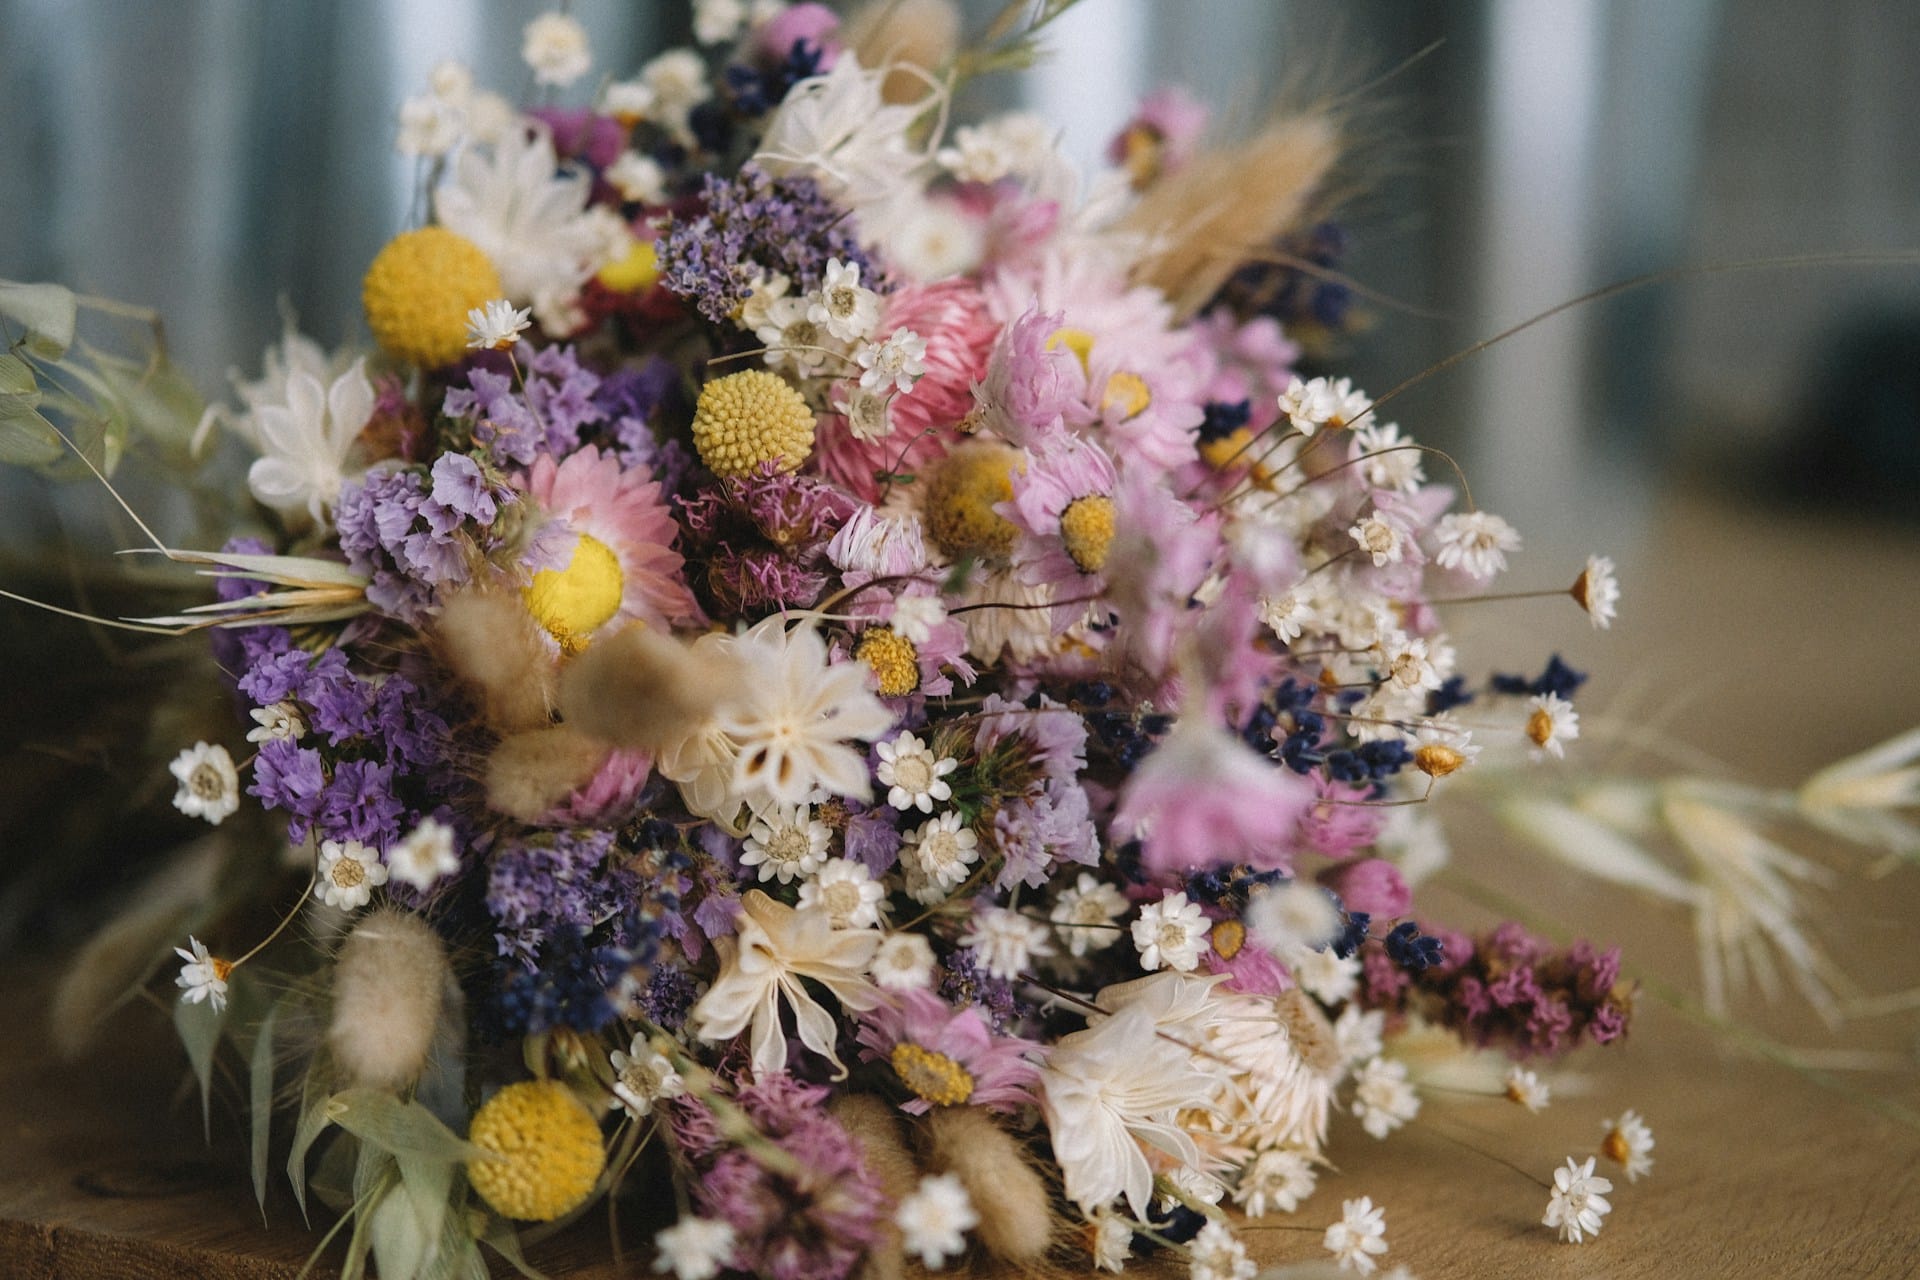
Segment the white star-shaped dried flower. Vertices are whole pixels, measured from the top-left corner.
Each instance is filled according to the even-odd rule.
[[[1572,704],[1552,692],[1528,699],[1529,715],[1525,725],[1525,733],[1534,746],[1534,758],[1549,754],[1557,758],[1565,758],[1564,742],[1579,738],[1579,717]]]
[[[855,352],[855,358],[862,370],[858,385],[867,390],[877,392],[890,387],[900,393],[909,392],[918,378],[925,372],[927,341],[911,329],[903,328],[897,330],[882,342],[862,344]]]
[[[1149,971],[1167,968],[1187,973],[1198,966],[1210,925],[1199,904],[1189,902],[1185,892],[1173,892],[1154,903],[1145,905],[1131,927],[1131,935],[1139,953],[1142,967]]]
[[[924,990],[932,986],[936,958],[925,936],[915,933],[900,932],[887,935],[876,951],[870,966],[870,971],[876,984],[886,990]]]
[[[1582,1165],[1569,1156],[1564,1167],[1556,1169],[1549,1203],[1541,1224],[1557,1229],[1563,1242],[1577,1244],[1598,1233],[1611,1206],[1605,1195],[1613,1190],[1611,1180],[1594,1175],[1596,1159],[1590,1156]]]
[[[592,64],[590,42],[586,30],[578,20],[562,12],[555,11],[540,15],[527,24],[523,31],[522,56],[540,84],[565,87],[586,74]]]
[[[628,1051],[612,1051],[609,1062],[614,1074],[613,1093],[624,1109],[636,1120],[648,1115],[657,1101],[681,1096],[685,1090],[684,1082],[668,1058],[652,1049],[645,1035],[635,1035]]]
[[[780,1008],[783,1004],[792,1011],[795,1030],[804,1046],[832,1063],[841,1079],[846,1071],[835,1051],[839,1023],[801,981],[810,978],[850,1010],[871,1009],[880,996],[864,973],[881,941],[880,932],[869,929],[835,929],[827,912],[817,909],[795,910],[754,889],[742,896],[737,935],[715,940],[721,969],[710,990],[695,1004],[691,1016],[696,1036],[706,1041],[727,1041],[750,1029],[750,1056],[755,1074],[782,1071],[788,1062],[787,1035]]]
[[[887,799],[890,806],[901,811],[916,808],[924,814],[932,814],[936,802],[951,799],[951,785],[944,779],[958,769],[959,761],[955,758],[937,756],[925,742],[912,733],[904,731],[894,739],[877,745],[876,752],[879,762],[874,773],[881,784],[889,788]]]
[[[215,826],[238,810],[240,797],[238,775],[231,757],[223,745],[196,742],[194,746],[182,750],[168,767],[179,784],[172,802],[175,808],[190,817],[200,817]]]
[[[529,309],[515,309],[506,299],[494,299],[467,312],[467,344],[468,349],[505,351],[514,347],[531,323]]]
[[[248,713],[257,726],[246,733],[246,740],[255,744],[273,740],[298,740],[306,735],[308,726],[298,704],[290,700],[283,700],[266,707],[255,707]]]
[[[262,404],[255,408],[254,423],[261,455],[248,469],[248,487],[258,501],[286,515],[303,513],[317,523],[322,522],[340,494],[345,466],[361,431],[373,413],[376,398],[365,372],[365,359],[358,359],[343,373],[325,386],[309,372],[296,369],[287,378],[285,404]]]
[[[888,437],[894,430],[890,415],[890,399],[885,393],[866,390],[855,384],[848,392],[844,400],[834,402],[834,409],[846,419],[849,432],[858,440],[870,442]]]
[[[428,816],[407,836],[390,847],[387,852],[387,868],[393,879],[423,892],[428,890],[442,878],[458,871],[460,866],[452,827]]]
[[[655,1273],[664,1275],[670,1271],[676,1280],[712,1280],[729,1264],[737,1244],[735,1229],[725,1221],[685,1215],[673,1226],[659,1231],[654,1238],[655,1256],[653,1267]]]
[[[1403,560],[1407,540],[1400,526],[1382,513],[1376,512],[1361,519],[1348,532],[1362,552],[1371,557],[1375,567],[1383,567]]]
[[[860,264],[833,258],[826,264],[820,289],[808,295],[808,316],[838,340],[848,343],[862,342],[869,338],[879,323],[880,307],[878,294],[860,283]]]
[[[1436,549],[1433,557],[1435,564],[1444,569],[1457,570],[1476,580],[1484,582],[1507,568],[1506,553],[1519,550],[1521,543],[1519,535],[1506,520],[1491,513],[1475,511],[1444,515],[1432,528]]]
[[[1364,481],[1370,488],[1410,493],[1416,491],[1424,479],[1421,453],[1412,440],[1401,436],[1397,424],[1370,422],[1353,433],[1352,457],[1359,461],[1359,470]]]
[[[1080,957],[1094,951],[1102,951],[1117,943],[1121,932],[1115,923],[1126,913],[1129,904],[1118,887],[1084,871],[1079,873],[1074,885],[1060,892],[1048,917],[1072,956]]]
[[[652,156],[629,150],[624,152],[604,171],[603,176],[621,195],[626,201],[650,205],[664,204],[668,198],[665,170]]]
[[[923,1177],[916,1189],[901,1200],[894,1214],[894,1222],[901,1232],[901,1242],[907,1253],[918,1258],[929,1268],[941,1268],[950,1256],[957,1256],[966,1250],[965,1233],[980,1222],[978,1214],[958,1177],[952,1174]]]
[[[1305,436],[1311,437],[1331,420],[1338,407],[1327,379],[1318,377],[1305,382],[1295,376],[1277,398],[1278,408],[1288,419],[1291,427]]]
[[[1234,1235],[1224,1221],[1210,1219],[1189,1244],[1189,1280],[1250,1280],[1259,1270],[1247,1255],[1245,1247]]]
[[[1323,1247],[1332,1254],[1340,1270],[1352,1270],[1361,1275],[1371,1274],[1378,1266],[1375,1257],[1389,1251],[1385,1238],[1384,1211],[1372,1204],[1370,1197],[1343,1201],[1341,1221],[1329,1225],[1323,1237]]]
[[[1306,1154],[1298,1150],[1286,1148],[1272,1148],[1260,1153],[1241,1172],[1234,1194],[1235,1200],[1250,1218],[1258,1218],[1273,1210],[1291,1213],[1316,1190],[1317,1174]]]
[[[464,113],[452,102],[436,93],[409,97],[402,103],[398,115],[398,128],[394,144],[396,152],[402,156],[436,158],[445,155],[460,141],[464,128]]]
[[[389,872],[376,850],[358,841],[350,840],[343,842],[329,840],[322,842],[314,890],[315,896],[330,906],[349,912],[364,907],[370,900],[373,889],[388,882]]]
[[[1600,1150],[1602,1155],[1615,1163],[1622,1165],[1630,1183],[1637,1181],[1639,1177],[1650,1174],[1653,1164],[1651,1153],[1655,1143],[1650,1129],[1636,1111],[1629,1109],[1616,1120],[1602,1121],[1604,1135]]]
[[[190,935],[188,949],[175,948],[175,954],[185,962],[175,984],[184,991],[181,999],[189,1003],[208,1002],[216,1014],[224,1010],[227,994],[227,978],[232,969],[231,963],[210,955],[204,944]]]
[[[908,893],[922,903],[938,902],[965,880],[971,867],[979,860],[978,835],[967,825],[959,811],[949,810],[908,833],[902,845],[901,858],[906,868]]]

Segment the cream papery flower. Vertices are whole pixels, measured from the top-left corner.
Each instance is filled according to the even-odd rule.
[[[539,297],[571,294],[604,260],[607,240],[595,219],[585,216],[591,187],[587,173],[572,168],[561,173],[551,136],[543,126],[509,130],[489,148],[467,148],[454,159],[448,178],[433,194],[437,221],[477,245],[497,268],[507,299],[521,306]]]
[[[889,72],[863,69],[850,52],[842,52],[828,73],[804,80],[792,88],[770,120],[753,163],[775,176],[799,175],[812,177],[829,198],[855,208],[882,203],[896,194],[911,171],[927,159],[927,153],[912,147],[907,134],[924,109],[924,104],[888,105],[880,89]]]
[[[339,495],[347,462],[360,431],[372,415],[376,397],[365,372],[365,359],[359,359],[327,386],[305,369],[293,369],[287,375],[285,404],[258,404],[251,418],[261,455],[248,470],[248,487],[256,499],[283,514],[303,513],[317,523],[324,523]]]
[[[1041,1102],[1068,1197],[1088,1215],[1123,1193],[1136,1218],[1145,1218],[1151,1207],[1154,1171],[1142,1146],[1143,1142],[1187,1165],[1201,1164],[1201,1151],[1177,1119],[1179,1112],[1205,1103],[1219,1088],[1219,1079],[1198,1066],[1190,1050],[1159,1034],[1152,1010],[1138,1001],[1088,1028],[1059,1039],[1041,1074]]]
[[[755,806],[800,804],[816,788],[837,795],[865,800],[870,794],[865,755],[844,744],[850,739],[873,740],[892,728],[893,716],[869,687],[868,668],[860,662],[830,663],[826,644],[811,624],[788,629],[776,614],[739,637],[736,648],[743,688],[719,708],[715,724],[734,746],[731,787],[735,800]]]
[[[819,909],[795,910],[753,889],[742,897],[736,937],[715,939],[721,968],[712,986],[691,1011],[696,1036],[707,1041],[727,1041],[749,1028],[751,1060],[756,1075],[785,1069],[788,1051],[780,1004],[792,1009],[796,1031],[803,1044],[835,1065],[838,1080],[847,1072],[834,1051],[838,1025],[834,1016],[809,993],[801,979],[816,981],[848,1009],[864,1011],[879,1003],[879,991],[864,974],[883,938],[877,929],[835,928],[828,912]]]

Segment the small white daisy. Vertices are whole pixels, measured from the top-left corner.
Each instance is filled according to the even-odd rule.
[[[1317,1173],[1304,1152],[1285,1148],[1272,1148],[1260,1153],[1242,1170],[1234,1194],[1235,1200],[1250,1218],[1258,1218],[1273,1210],[1291,1213],[1315,1191],[1317,1184]]]
[[[878,928],[885,890],[863,863],[842,858],[832,858],[823,862],[813,877],[802,882],[799,889],[798,906],[803,909],[818,907],[827,912],[835,928]]]
[[[1164,1176],[1169,1190],[1159,1198],[1161,1208],[1170,1210],[1177,1205],[1190,1202],[1212,1206],[1217,1204],[1226,1196],[1228,1188],[1222,1181],[1189,1165],[1179,1164]]]
[[[1374,652],[1381,671],[1388,682],[1403,691],[1436,690],[1442,686],[1443,679],[1435,658],[1443,655],[1436,654],[1427,638],[1411,636],[1405,632],[1395,630],[1382,637]]]
[[[849,431],[856,439],[867,442],[883,439],[891,435],[894,430],[890,415],[890,399],[884,393],[869,391],[855,385],[849,391],[845,399],[834,403],[835,410],[845,417]]]
[[[1130,929],[1144,969],[1152,971],[1165,967],[1182,973],[1195,969],[1206,946],[1210,925],[1199,904],[1189,902],[1184,892],[1174,892],[1144,907]]]
[[[1352,1112],[1371,1136],[1381,1139],[1417,1116],[1421,1105],[1420,1100],[1407,1079],[1407,1067],[1400,1062],[1374,1056],[1356,1074]]]
[[[1258,1270],[1247,1254],[1245,1247],[1234,1235],[1224,1221],[1210,1219],[1189,1244],[1189,1280],[1251,1280]]]
[[[965,1233],[979,1223],[979,1217],[958,1177],[952,1174],[923,1177],[916,1190],[901,1200],[894,1214],[894,1222],[901,1232],[902,1243],[907,1253],[918,1258],[931,1268],[940,1269],[950,1256],[958,1256],[966,1251]]]
[[[742,867],[758,867],[758,882],[763,883],[776,878],[783,885],[814,874],[825,859],[832,833],[830,828],[813,817],[806,806],[776,806],[755,815],[750,824],[740,860]]]
[[[693,33],[697,42],[704,45],[720,44],[734,39],[747,19],[747,12],[742,0],[695,0],[693,16]]]
[[[452,828],[428,816],[406,837],[389,848],[387,855],[387,867],[393,879],[424,892],[445,876],[458,871],[460,866]]]
[[[934,628],[945,622],[948,615],[942,600],[936,595],[913,595],[896,598],[894,610],[888,623],[897,634],[917,646],[927,643]]]
[[[652,1269],[658,1274],[672,1273],[676,1280],[711,1280],[729,1263],[736,1246],[735,1228],[723,1221],[687,1216],[682,1218],[672,1227],[661,1230],[654,1238],[656,1254]]]
[[[398,113],[398,129],[394,144],[396,152],[402,156],[436,158],[444,155],[459,143],[464,127],[463,114],[455,104],[437,94],[412,96],[403,102]]]
[[[932,814],[935,802],[951,799],[951,785],[944,779],[959,768],[959,760],[949,757],[938,757],[925,742],[910,732],[903,732],[891,741],[878,744],[875,750],[879,760],[876,770],[877,779],[889,788],[887,799],[892,808],[904,811],[915,807],[924,814]]]
[[[1637,1181],[1640,1176],[1650,1174],[1653,1163],[1651,1154],[1655,1141],[1650,1129],[1636,1111],[1629,1109],[1616,1120],[1603,1121],[1604,1135],[1600,1150],[1606,1158],[1623,1166],[1630,1183]]]
[[[665,169],[652,157],[636,151],[629,150],[624,152],[604,171],[603,176],[620,194],[625,201],[649,205],[663,205],[668,198]]]
[[[1413,752],[1415,768],[1432,778],[1446,777],[1473,763],[1482,749],[1473,743],[1471,731],[1460,727],[1444,716],[1424,721],[1416,732]]]
[[[960,939],[962,945],[973,949],[982,965],[991,976],[1006,980],[1015,979],[1026,971],[1034,958],[1054,954],[1046,925],[1006,908],[988,907],[974,912]]]
[[[1120,931],[1115,924],[1128,910],[1127,900],[1118,887],[1087,872],[1080,872],[1074,885],[1060,892],[1049,916],[1071,956],[1081,957],[1090,952],[1103,951],[1118,941]]]
[[[1323,1247],[1330,1252],[1341,1270],[1353,1270],[1361,1275],[1369,1275],[1378,1268],[1374,1256],[1387,1252],[1383,1210],[1373,1206],[1369,1196],[1343,1202],[1341,1220],[1329,1226],[1323,1237]]]
[[[1329,947],[1320,948],[1294,947],[1280,955],[1302,989],[1322,1003],[1331,1006],[1350,999],[1357,989],[1361,965],[1357,956],[1341,958]]]
[[[227,977],[233,967],[227,962],[211,955],[203,943],[190,935],[188,949],[175,948],[175,954],[185,962],[175,984],[183,991],[182,999],[189,1003],[209,1002],[216,1015],[224,1009],[227,995]]]
[[[1436,547],[1433,560],[1442,569],[1457,570],[1479,581],[1488,580],[1507,567],[1506,553],[1520,550],[1521,538],[1506,520],[1491,513],[1475,511],[1445,515],[1435,524],[1433,531]]]
[[[511,349],[530,325],[530,310],[516,309],[505,299],[494,299],[467,312],[467,345],[469,349],[502,351]]]
[[[567,86],[584,75],[591,67],[590,42],[586,31],[579,21],[564,13],[555,11],[540,15],[527,24],[523,32],[522,57],[535,74],[536,81],[542,85]]]
[[[1418,489],[1424,478],[1421,454],[1411,439],[1402,437],[1396,424],[1370,421],[1353,434],[1352,457],[1360,461],[1359,470],[1366,484],[1371,488],[1411,493]]]
[[[910,894],[923,903],[938,901],[967,878],[968,869],[979,860],[978,835],[966,825],[958,811],[949,810],[908,833],[902,846],[901,858],[907,865]]]
[[[833,354],[835,345],[822,328],[809,318],[805,300],[793,297],[774,298],[766,304],[761,323],[755,329],[755,335],[765,347],[764,362],[774,370],[789,370],[802,379],[820,374]]]
[[[623,1108],[636,1120],[648,1115],[657,1101],[681,1096],[685,1088],[683,1080],[666,1057],[652,1050],[645,1035],[635,1035],[627,1052],[616,1050],[610,1054],[610,1063],[614,1074],[613,1093]]]
[[[889,990],[924,990],[932,985],[935,961],[931,946],[921,934],[902,932],[888,935],[878,947],[868,969],[879,987]]]
[[[1570,590],[1572,597],[1588,614],[1595,629],[1607,629],[1616,615],[1620,591],[1614,564],[1610,558],[1590,556],[1585,568]]]
[[[820,290],[808,296],[809,317],[840,341],[851,343],[862,342],[869,338],[880,321],[880,304],[878,294],[860,284],[860,264],[836,259],[827,261]]]
[[[315,896],[331,906],[347,911],[357,910],[369,902],[373,888],[386,884],[389,873],[376,850],[357,841],[340,842],[328,840],[321,844],[318,872],[314,887]]]
[[[1263,600],[1260,606],[1260,618],[1263,624],[1269,627],[1282,642],[1292,644],[1309,628],[1318,626],[1321,621],[1313,607],[1311,596],[1303,584],[1280,594]]]
[[[1551,1092],[1550,1087],[1539,1079],[1533,1071],[1516,1066],[1510,1068],[1505,1080],[1505,1097],[1533,1113],[1538,1113],[1549,1104]]]
[[[184,749],[170,764],[170,771],[179,783],[173,802],[175,808],[190,817],[199,817],[216,826],[238,809],[240,801],[239,779],[233,761],[224,746],[197,741],[193,747]]]
[[[1577,1244],[1598,1233],[1611,1206],[1605,1195],[1613,1190],[1611,1180],[1594,1175],[1596,1159],[1590,1156],[1582,1165],[1569,1156],[1565,1165],[1554,1172],[1554,1184],[1542,1224],[1557,1229],[1563,1242]]]
[[[1356,1003],[1349,1003],[1333,1024],[1335,1045],[1343,1065],[1375,1058],[1382,1052],[1385,1012],[1380,1010],[1361,1010]]]
[[[862,370],[859,381],[861,388],[877,392],[889,387],[898,392],[905,393],[911,390],[917,378],[925,372],[926,340],[911,329],[903,328],[897,330],[882,342],[862,344],[856,351],[855,357]]]
[[[1525,725],[1526,736],[1534,745],[1533,757],[1537,759],[1548,753],[1556,758],[1565,758],[1564,742],[1579,738],[1579,717],[1572,704],[1552,692],[1531,698],[1528,703],[1529,715]]]
[[[1292,428],[1309,438],[1330,422],[1339,406],[1326,379],[1317,377],[1306,382],[1293,376],[1286,389],[1279,394],[1277,402],[1281,413],[1287,417]]]
[[[1090,1246],[1092,1265],[1098,1270],[1122,1274],[1130,1257],[1134,1231],[1126,1221],[1107,1208],[1096,1210],[1090,1221],[1092,1228]]]
[[[265,707],[257,707],[250,710],[250,716],[257,726],[247,732],[246,740],[255,744],[273,740],[298,740],[307,734],[308,726],[297,704],[289,700],[284,700]]]
[[[1371,558],[1376,568],[1400,562],[1404,556],[1406,539],[1398,524],[1379,512],[1375,512],[1356,523],[1348,532],[1361,550]]]

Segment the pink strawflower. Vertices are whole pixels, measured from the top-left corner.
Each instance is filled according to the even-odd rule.
[[[1161,174],[1173,172],[1191,159],[1211,114],[1207,106],[1179,85],[1166,85],[1143,99],[1135,115],[1109,144],[1106,157],[1112,165],[1128,164],[1133,145],[1129,143],[1130,136],[1143,135],[1154,143],[1158,153],[1157,168]]]
[[[525,488],[550,518],[574,536],[592,538],[614,553],[622,579],[620,607],[608,625],[637,620],[656,626],[697,619],[700,611],[683,577],[683,558],[672,546],[678,529],[661,495],[661,487],[644,467],[623,468],[618,460],[588,445],[558,461],[547,453],[536,457],[524,481]],[[569,563],[578,548],[570,547],[560,555],[562,565]]]
[[[1031,308],[1007,326],[993,350],[984,380],[972,389],[981,414],[981,426],[1020,446],[1030,448],[1063,429],[1066,414],[1074,412],[1085,393],[1086,378],[1074,354],[1062,345],[1048,343],[1062,324],[1061,316]]]
[[[865,1060],[889,1063],[916,1096],[901,1107],[911,1114],[925,1114],[935,1105],[976,1105],[1007,1111],[1032,1103],[1039,1072],[1033,1061],[1041,1046],[1018,1038],[994,1034],[978,1006],[953,1007],[929,991],[912,989],[890,993],[887,1001],[861,1016],[857,1036]]]
[[[753,29],[751,37],[754,54],[760,61],[777,64],[785,60],[796,42],[803,40],[822,51],[817,70],[823,74],[831,70],[843,47],[835,37],[841,25],[840,17],[824,4],[810,2],[793,5]]]
[[[1313,802],[1301,812],[1295,838],[1300,845],[1330,858],[1345,859],[1374,843],[1385,821],[1386,811],[1356,803],[1369,797],[1369,788],[1342,783],[1317,772],[1308,776],[1312,784]]]
[[[1217,949],[1220,944],[1221,932],[1217,925],[1213,936],[1214,944],[1201,955],[1201,966],[1208,973],[1229,975],[1221,985],[1225,990],[1252,995],[1275,995],[1295,985],[1292,976],[1269,949],[1246,938],[1230,958],[1220,956]]]
[[[1365,912],[1377,919],[1389,919],[1405,915],[1411,907],[1412,894],[1395,864],[1382,859],[1360,859],[1322,872],[1317,879],[1338,895],[1347,910]]]
[[[554,825],[581,826],[618,826],[630,817],[636,801],[651,776],[652,759],[648,753],[620,748],[612,752],[588,782],[579,788],[545,819]]]
[[[1234,735],[1199,714],[1181,715],[1171,733],[1144,761],[1122,789],[1112,825],[1116,832],[1142,839],[1145,868],[1154,875],[1172,877],[1210,867],[1245,863],[1260,869],[1290,871],[1293,853],[1292,836],[1312,794],[1306,781],[1257,755]]]

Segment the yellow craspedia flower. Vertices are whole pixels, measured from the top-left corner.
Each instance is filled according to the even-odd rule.
[[[927,483],[922,514],[926,531],[942,553],[955,560],[969,556],[1000,561],[1009,555],[1018,532],[1013,524],[993,510],[995,505],[1012,499],[1012,476],[1023,460],[1018,449],[979,439],[961,446],[939,463]]]
[[[469,311],[504,295],[498,272],[484,252],[469,240],[440,226],[428,226],[398,235],[377,254],[363,281],[363,305],[372,333],[382,349],[398,359],[427,368],[441,367],[458,359],[467,348]]]
[[[618,613],[623,597],[624,581],[618,557],[604,542],[583,533],[566,568],[559,570],[540,570],[521,595],[530,613],[567,653],[577,653],[585,647],[588,636]]]
[[[659,277],[656,248],[652,242],[633,238],[626,254],[600,268],[595,278],[607,288],[619,293],[629,294],[638,293],[652,286]]]
[[[580,1205],[592,1191],[605,1165],[605,1151],[599,1127],[585,1106],[565,1086],[553,1081],[531,1081],[508,1085],[485,1103],[473,1117],[468,1140],[498,1158],[470,1160],[465,1169],[473,1189],[496,1211],[509,1218],[540,1222],[555,1220]]]
[[[766,462],[776,463],[780,471],[794,471],[807,459],[814,442],[815,418],[801,394],[782,378],[764,370],[748,370],[712,380],[701,391],[692,426],[693,441],[703,462],[717,475],[725,477],[747,474]]]

